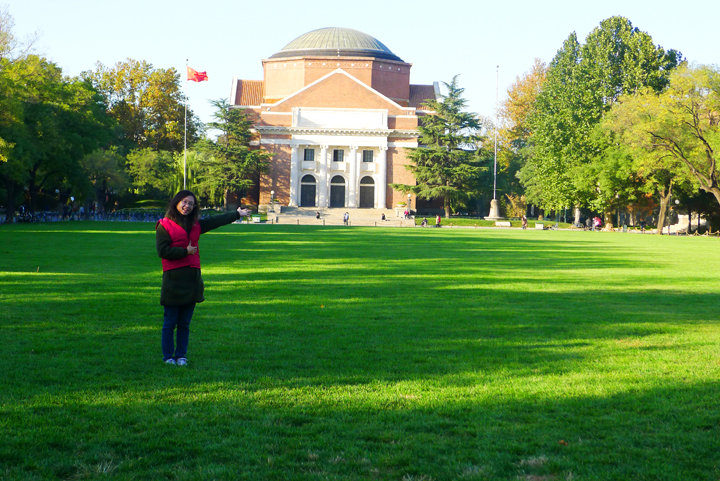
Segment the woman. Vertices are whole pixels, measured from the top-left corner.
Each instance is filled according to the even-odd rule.
[[[170,200],[164,217],[156,225],[156,246],[158,254],[162,258],[163,276],[160,303],[164,306],[164,321],[162,331],[162,341],[163,361],[169,365],[187,366],[187,351],[189,336],[189,326],[196,303],[204,301],[204,287],[201,275],[198,242],[201,234],[232,222],[249,214],[248,210],[239,208],[234,212],[199,220],[199,207],[195,195],[187,190],[182,190]],[[177,329],[177,343],[175,343],[172,334]]]

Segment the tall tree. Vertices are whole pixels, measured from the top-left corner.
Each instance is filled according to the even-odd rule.
[[[83,73],[103,95],[111,113],[121,126],[128,151],[137,148],[148,148],[173,152],[182,151],[184,146],[185,98],[181,91],[180,76],[174,68],[158,69],[146,61],[128,59],[110,68],[99,63],[95,71]],[[201,132],[201,125],[192,112],[188,109],[188,145],[197,141]]]
[[[598,196],[598,181],[593,174],[602,171],[591,164],[596,161],[603,162],[608,145],[604,136],[593,135],[593,131],[604,115],[621,94],[636,91],[646,86],[659,92],[667,85],[670,71],[677,66],[681,58],[678,52],[654,45],[649,35],[633,27],[629,20],[623,17],[612,17],[605,20],[589,34],[584,45],[580,45],[573,32],[551,63],[531,121],[533,132],[531,140],[535,146],[535,155],[521,174],[523,182],[529,190],[541,198],[543,206],[556,209],[578,204],[587,205]]]
[[[4,7],[0,6],[0,126],[5,126],[6,130],[10,124],[11,125],[18,122],[19,100],[12,91],[12,83],[10,78],[8,78],[7,71],[12,62],[11,58],[16,48],[16,41],[12,30],[14,25],[13,18]],[[7,140],[0,135],[0,163],[8,161],[8,155],[14,144]]]
[[[506,195],[511,204],[512,216],[522,216],[526,207],[527,195],[522,194],[526,191],[519,185],[517,176],[518,172],[532,155],[532,147],[530,141],[532,130],[530,119],[537,104],[537,98],[543,87],[546,77],[547,67],[541,60],[536,59],[532,69],[521,77],[517,78],[515,82],[507,91],[507,97],[500,109],[501,126],[498,126],[499,150],[498,155],[499,177],[506,180]]]
[[[450,83],[443,83],[449,93],[441,96],[441,100],[433,99],[425,102],[424,107],[434,113],[423,118],[418,128],[420,135],[418,141],[420,146],[409,150],[410,163],[407,167],[415,177],[416,185],[398,184],[391,184],[392,188],[406,193],[412,192],[422,199],[441,199],[446,216],[450,215],[451,208],[455,202],[465,200],[478,192],[478,176],[485,169],[481,165],[481,148],[484,137],[480,134],[482,125],[476,114],[464,110],[467,103],[462,96],[464,89],[459,87],[456,75]]]
[[[216,108],[214,115],[215,121],[208,124],[208,128],[220,131],[216,141],[208,140],[197,144],[197,148],[210,154],[203,164],[202,171],[198,174],[200,187],[206,191],[217,191],[222,192],[224,208],[228,208],[231,193],[238,193],[241,197],[243,192],[257,183],[261,173],[266,172],[269,165],[270,154],[263,150],[249,146],[253,136],[251,129],[252,124],[241,109],[232,109],[226,99],[212,101],[212,105]]]
[[[113,122],[106,114],[102,99],[87,81],[63,78],[61,69],[51,62],[34,54],[11,61],[1,59],[0,72],[14,98],[12,120],[0,122],[0,137],[13,145],[0,169],[0,176],[6,188],[6,208],[11,213],[14,208],[14,201],[18,189],[26,189],[30,209],[36,209],[38,198],[46,196],[60,187],[84,191],[87,181],[78,162],[82,157],[109,142]]]
[[[613,108],[607,123],[609,127],[622,135],[622,140],[633,149],[636,157],[644,161],[643,165],[667,171],[668,183],[673,182],[691,181],[702,190],[713,195],[720,205],[720,186],[718,182],[717,152],[720,147],[720,71],[715,67],[704,66],[696,67],[682,66],[671,75],[669,88],[659,93],[647,87],[636,94],[623,96]]]
[[[508,147],[515,151],[520,151],[527,146],[532,132],[530,117],[536,106],[536,100],[543,88],[545,81],[548,67],[540,59],[536,59],[530,71],[525,73],[522,77],[518,77],[511,87],[507,90],[507,98],[501,107],[499,112],[503,127],[499,131],[500,137]]]
[[[577,203],[575,193],[571,186],[572,154],[577,148],[577,143],[582,137],[575,132],[581,124],[577,117],[583,112],[580,103],[582,89],[578,84],[576,70],[581,58],[581,47],[574,32],[566,40],[548,67],[546,78],[528,122],[534,152],[517,175],[527,190],[528,200],[550,210],[563,208]]]

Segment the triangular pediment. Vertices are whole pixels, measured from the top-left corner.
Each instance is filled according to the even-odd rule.
[[[414,108],[403,107],[384,95],[341,69],[337,69],[274,104],[265,107],[267,111],[276,112],[289,112],[295,107],[359,109],[380,109],[387,110],[390,115],[410,115],[416,112]]]

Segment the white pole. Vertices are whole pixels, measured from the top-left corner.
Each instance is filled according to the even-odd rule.
[[[187,188],[187,142],[187,105],[188,99],[186,95],[184,106],[184,146],[183,169],[183,189]],[[186,76],[187,74],[187,65],[188,60],[186,58]],[[187,85],[187,79],[186,82]]]
[[[497,143],[498,121],[498,100],[499,78],[499,64],[496,68],[496,104],[495,119],[494,152],[494,166],[493,189],[493,199],[496,200],[496,187],[497,165]]]
[[[187,158],[186,144],[187,136],[187,100],[186,98],[185,109],[185,116],[184,139],[184,147],[183,170],[183,189],[187,188]]]

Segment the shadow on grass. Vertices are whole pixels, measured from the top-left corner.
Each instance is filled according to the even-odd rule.
[[[4,479],[93,479],[106,473],[119,479],[340,479],[540,479],[641,480],[714,479],[719,473],[717,454],[720,450],[719,419],[714,407],[720,390],[718,383],[682,384],[602,396],[547,397],[467,396],[458,399],[424,400],[430,393],[415,393],[384,387],[385,399],[369,399],[370,392],[357,392],[352,399],[306,393],[268,396],[219,384],[182,386],[189,376],[178,376],[176,389],[123,392],[37,403],[32,407],[13,406],[3,409],[3,422],[16,428],[0,447]]]
[[[0,396],[0,426],[9,434],[0,446],[0,477],[8,479],[91,479],[107,475],[121,479],[649,479],[717,479],[720,428],[716,317],[720,294],[710,278],[695,291],[678,289],[674,282],[693,276],[694,265],[670,258],[662,245],[582,233],[532,233],[527,239],[512,233],[474,231],[290,228],[262,231],[233,226],[203,238],[202,248],[208,302],[198,307],[192,328],[190,369],[169,370],[159,362],[159,262],[154,253],[154,236],[135,226],[119,240],[114,229],[93,225],[81,232],[15,231],[9,242],[0,292],[3,307]],[[77,250],[73,257],[62,254],[68,242]],[[32,270],[43,259],[40,273]]]

